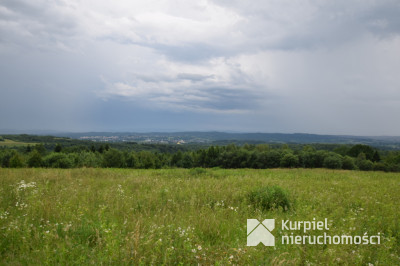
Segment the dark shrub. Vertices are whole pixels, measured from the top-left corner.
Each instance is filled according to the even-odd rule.
[[[142,151],[137,154],[138,161],[137,166],[137,168],[149,169],[153,169],[156,168],[157,165],[156,160],[158,160],[154,155],[154,154],[148,151]]]
[[[356,169],[355,161],[352,157],[348,156],[345,156],[342,161],[342,168],[348,170],[352,170]]]
[[[24,166],[23,158],[19,154],[15,154],[10,160],[9,165],[10,168],[20,168]]]
[[[107,168],[120,168],[125,166],[125,157],[124,159],[123,154],[121,151],[114,149],[109,149],[108,151],[104,152],[103,161],[103,166]]]
[[[138,160],[137,156],[135,152],[133,152],[129,153],[126,157],[126,164],[128,168],[134,168],[138,167]]]
[[[207,173],[207,170],[203,168],[194,168],[189,170],[190,175],[195,176],[202,175]]]
[[[328,152],[324,150],[319,150],[315,153],[314,157],[314,161],[315,165],[316,168],[320,168],[323,167],[323,163],[325,158],[328,156],[329,156],[329,152]]]
[[[183,156],[182,160],[181,161],[181,167],[185,168],[189,168],[193,167],[194,161],[193,162],[193,158],[189,153],[185,153]]]
[[[396,164],[393,163],[389,164],[388,163],[387,169],[388,171],[393,172],[400,172],[400,164]]]
[[[281,158],[282,157],[280,152],[275,150],[271,150],[267,152],[266,156],[266,160],[265,164],[267,168],[276,168],[280,166]]]
[[[264,186],[266,187],[257,188],[251,191],[246,195],[249,201],[254,207],[259,208],[263,210],[269,210],[278,208],[282,207],[284,211],[288,210],[292,205],[289,200],[288,195],[281,187],[277,186]]]
[[[325,158],[323,162],[323,167],[331,169],[341,169],[342,167],[342,159],[340,155],[336,154],[337,155],[330,155]]]
[[[369,160],[357,160],[357,165],[360,170],[364,171],[368,171],[372,170],[373,166],[373,163]]]
[[[312,168],[316,167],[316,156],[315,152],[302,151],[299,158],[300,160],[300,165],[303,167],[308,168]]]
[[[281,167],[290,168],[298,167],[299,163],[299,157],[296,155],[289,153],[287,153],[287,154],[283,156],[280,162],[280,165]]]
[[[0,166],[3,167],[10,167],[10,162],[11,158],[13,158],[17,153],[16,151],[12,150],[5,150],[5,151],[0,153]]]
[[[100,154],[101,153],[93,152],[81,152],[77,154],[76,153],[77,157],[75,158],[76,162],[77,163],[75,163],[77,167],[91,167],[95,168],[96,167],[100,167],[102,163],[102,158]]]
[[[43,163],[45,167],[54,168],[70,168],[74,167],[74,163],[72,159],[67,155],[62,153],[51,153],[43,159]]]
[[[387,171],[387,167],[384,163],[378,162],[377,162],[373,163],[373,165],[372,170],[375,171]]]
[[[43,166],[43,162],[41,154],[36,150],[33,150],[30,155],[28,159],[28,166],[31,167],[41,167]]]
[[[357,144],[350,148],[350,149],[347,154],[353,157],[358,157],[360,153],[364,153],[366,157],[366,159],[371,160],[373,159],[374,153],[374,149],[371,147],[367,145],[361,144]]]

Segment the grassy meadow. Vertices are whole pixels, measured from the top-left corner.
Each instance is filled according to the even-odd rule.
[[[400,174],[390,173],[316,169],[229,170],[219,169],[172,169],[150,170],[108,169],[0,169],[0,265],[50,264],[128,264],[221,264],[314,265],[318,264],[361,265],[400,265]],[[284,233],[278,224],[273,232],[276,238],[276,247],[266,247],[261,244],[256,247],[246,247],[246,223],[249,218],[287,220],[323,220],[328,217],[331,235],[381,235],[381,245],[282,245],[279,240]],[[252,190],[265,185],[276,185],[286,190],[293,207],[286,212],[282,209],[262,210],[251,205],[246,195]],[[320,233],[312,230],[310,234]]]
[[[2,139],[4,140],[0,141],[0,146],[9,147],[26,147],[27,145],[31,145],[33,146],[37,144],[38,143],[33,143],[16,141],[8,139]]]

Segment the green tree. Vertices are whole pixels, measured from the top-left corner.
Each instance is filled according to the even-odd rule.
[[[340,146],[334,149],[334,152],[339,154],[343,156],[347,155],[350,149],[351,148],[347,145],[340,145]]]
[[[186,168],[192,168],[193,166],[193,158],[189,152],[185,152],[181,161],[181,167]]]
[[[139,163],[138,164],[139,168],[149,169],[153,169],[156,168],[156,163],[154,154],[148,151],[142,151],[138,153],[138,159]]]
[[[62,145],[58,143],[57,143],[54,149],[55,150],[53,151],[58,153],[62,151]]]
[[[5,150],[1,153],[0,154],[0,161],[1,167],[10,167],[10,162],[11,158],[12,158],[18,153],[14,150]]]
[[[138,168],[138,164],[139,164],[137,156],[135,152],[133,152],[129,153],[126,157],[126,164],[128,168]]]
[[[369,171],[372,170],[373,166],[373,165],[372,161],[368,160],[364,152],[360,152],[357,157],[356,162],[357,167],[361,170],[365,171]]]
[[[366,157],[367,160],[372,160],[375,152],[373,148],[367,145],[359,144],[357,144],[350,148],[350,149],[347,154],[350,156],[355,157],[357,157],[360,153],[364,153]]]
[[[94,153],[95,151],[96,153],[96,149],[94,145],[92,144],[90,148],[90,151]]]
[[[218,157],[219,157],[220,151],[218,147],[210,146],[206,152],[205,165],[208,167],[212,167],[216,166]]]
[[[43,162],[41,154],[36,150],[33,150],[30,154],[27,162],[29,167],[41,167],[43,166]]]
[[[291,153],[286,153],[282,158],[280,162],[280,166],[282,167],[289,168],[293,168],[298,167],[299,163],[299,158],[298,156]]]
[[[94,168],[101,167],[102,163],[102,158],[100,154],[96,152],[92,152],[86,151],[88,152],[84,152],[76,153],[77,156],[76,161],[77,159],[76,166],[79,167],[89,167]]]
[[[36,145],[35,144],[34,150],[38,151],[43,157],[47,152],[47,151],[43,144],[41,143]]]
[[[269,150],[266,155],[266,163],[265,161],[266,168],[275,168],[279,167],[281,162],[282,156],[282,155],[279,151],[275,150]]]
[[[386,167],[388,166],[381,162],[374,162],[373,165],[372,170],[375,171],[387,171],[388,168]]]
[[[45,167],[54,168],[70,168],[74,167],[74,162],[72,158],[66,154],[62,153],[55,153],[53,152],[43,158],[43,164]]]
[[[314,166],[315,168],[319,168],[323,167],[323,164],[325,159],[329,154],[329,152],[324,150],[318,150],[315,154],[314,160],[315,165]]]
[[[300,163],[303,167],[308,168],[312,168],[316,167],[316,152],[314,151],[302,151],[301,153],[300,151],[299,157]]]
[[[323,163],[323,167],[331,169],[341,169],[342,167],[342,159],[340,155],[332,153],[333,154],[331,154],[325,158]]]
[[[373,163],[369,160],[357,160],[357,165],[360,170],[364,171],[368,171],[372,170],[373,166]]]
[[[372,162],[380,162],[381,160],[381,158],[378,151],[376,149],[372,157]]]
[[[11,168],[20,168],[24,166],[23,158],[22,158],[20,154],[16,153],[15,153],[13,157],[10,159],[9,166]]]
[[[179,151],[173,154],[171,160],[171,164],[172,166],[181,167],[181,161],[183,157],[183,155],[181,151],[179,149]]]
[[[345,156],[344,158],[343,156],[342,164],[342,168],[348,170],[352,170],[356,169],[356,166],[354,158],[353,158],[349,156]]]
[[[265,152],[269,150],[269,145],[267,144],[260,144],[256,145],[256,151],[261,152]]]
[[[121,168],[125,166],[125,161],[122,152],[118,151],[120,150],[113,149],[109,149],[109,150],[104,152],[103,159],[103,166],[109,168]]]

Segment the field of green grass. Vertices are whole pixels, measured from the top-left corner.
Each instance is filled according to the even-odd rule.
[[[8,139],[2,139],[4,140],[0,141],[0,146],[11,147],[15,147],[31,145],[33,146],[37,144],[38,143],[35,143],[21,142]]]
[[[314,265],[318,264],[369,265],[400,265],[400,174],[377,172],[339,171],[320,169],[227,170],[219,169],[190,169],[140,170],[118,169],[0,169],[0,265],[49,264],[134,264],[231,264]],[[285,232],[277,225],[273,232],[276,239],[276,247],[266,247],[261,244],[256,247],[246,247],[246,223],[249,218],[303,221],[328,219],[330,229],[328,233],[334,235],[376,235],[380,233],[381,245],[282,245],[279,240]],[[277,185],[286,190],[293,207],[286,212],[282,209],[262,210],[255,207],[248,201],[247,194],[254,189],[269,185]],[[320,234],[312,230],[310,234]]]

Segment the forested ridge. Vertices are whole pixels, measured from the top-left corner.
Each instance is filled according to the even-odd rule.
[[[381,150],[364,144],[349,145],[327,144],[312,144],[308,145],[294,144],[256,144],[246,144],[242,145],[230,144],[222,146],[142,144],[134,143],[104,143],[47,136],[15,135],[3,135],[0,139],[0,166],[13,168],[26,167],[65,168],[90,167],[123,168],[142,168],[146,169],[169,168],[192,168],[199,167],[210,168],[214,167],[229,168],[253,168],[257,169],[276,168],[321,168],[359,170],[370,170],[400,172],[400,152]],[[30,144],[20,146],[2,146],[2,142],[8,139],[15,141],[23,141]]]

